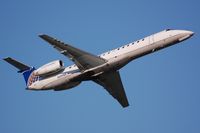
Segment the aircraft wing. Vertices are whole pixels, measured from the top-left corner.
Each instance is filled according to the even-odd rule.
[[[95,78],[93,81],[102,86],[117,100],[118,100],[119,103],[124,107],[130,106],[129,105],[124,89],[123,86],[120,76],[120,75],[118,71],[114,71],[114,72],[105,73],[101,75],[98,76],[96,80]]]
[[[104,64],[106,61],[106,60],[97,56],[87,52],[74,47],[69,45],[70,44],[65,44],[64,42],[58,41],[58,40],[51,37],[47,35],[39,35],[39,37],[43,39],[53,46],[56,49],[62,54],[66,56],[75,63],[80,70],[83,71],[90,68],[96,67],[96,66]]]

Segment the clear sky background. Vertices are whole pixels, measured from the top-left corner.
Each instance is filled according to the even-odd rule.
[[[59,53],[38,37],[39,33],[45,33],[92,53],[97,54],[107,51],[141,38],[168,28],[192,30],[196,33],[194,37],[179,44],[133,61],[120,71],[122,79],[130,105],[128,108],[123,109],[118,102],[111,97],[102,87],[90,81],[84,82],[79,86],[70,90],[57,92],[51,91],[29,91],[25,90],[24,78],[15,71],[17,70],[2,60],[0,62],[0,80],[1,84],[0,91],[0,132],[3,133],[65,133],[104,133],[102,132],[114,133],[200,133],[200,127],[200,39],[199,35],[200,31],[200,4],[199,0],[149,0],[101,0],[97,1],[93,0],[34,0],[30,1],[26,0],[0,0],[0,58],[10,56],[32,66],[39,67],[44,64],[57,59],[63,60],[66,66],[73,63]]]

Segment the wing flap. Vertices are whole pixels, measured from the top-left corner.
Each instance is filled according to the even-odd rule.
[[[110,94],[111,95],[123,106],[121,107],[125,107],[129,106],[129,105],[126,94],[125,95],[125,91],[121,80],[120,75],[118,71],[114,71],[114,72],[105,73],[97,77],[97,79],[93,80],[93,81],[102,86],[107,90]]]

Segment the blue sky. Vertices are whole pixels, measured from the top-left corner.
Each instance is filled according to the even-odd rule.
[[[81,133],[85,132],[92,133],[112,132],[119,133],[123,132],[130,133],[136,132],[141,133],[178,133],[176,132],[186,133],[191,132],[196,133],[200,133],[200,128],[199,124],[200,120],[200,61],[199,63],[200,54],[199,35],[200,31],[199,0],[193,0],[188,1],[178,0],[169,0],[165,1],[153,0],[149,1],[141,0],[128,0],[124,1],[108,0],[103,0],[99,1],[91,0],[80,1],[76,0],[45,0],[41,1],[37,0],[32,1],[22,0],[15,1],[7,0],[0,0],[0,35],[1,41],[0,54],[0,58],[11,56],[27,64],[39,67],[44,64],[57,59],[63,60],[66,66],[72,64],[67,58],[57,52],[37,36],[42,33],[48,34],[75,46],[95,54],[99,54],[130,42],[144,37],[167,28],[192,30],[196,33],[194,37],[177,45],[171,47],[133,61],[120,71],[122,80],[129,100],[130,106],[124,109],[101,87],[91,82],[84,82],[79,86],[70,90],[57,92],[51,91],[34,92],[25,90],[25,84],[22,76],[17,73],[15,68],[1,60],[0,63],[0,79],[1,83],[0,96],[0,132],[5,133],[9,133],[13,132],[18,133],[42,133],[46,132],[50,133],[59,132]]]

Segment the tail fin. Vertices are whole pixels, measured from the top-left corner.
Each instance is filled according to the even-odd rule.
[[[24,77],[26,84],[27,86],[28,84],[28,80],[32,73],[35,69],[34,67],[31,67],[24,64],[10,57],[6,57],[8,58],[4,58],[5,61],[17,68],[18,68],[19,72],[18,70],[18,73],[22,73]]]
[[[31,67],[31,68],[22,72],[23,75],[26,83],[27,87],[32,84],[33,80],[32,82],[33,78],[35,81],[35,77],[34,74],[31,73],[36,69],[33,67]],[[30,77],[32,78],[29,78]]]

